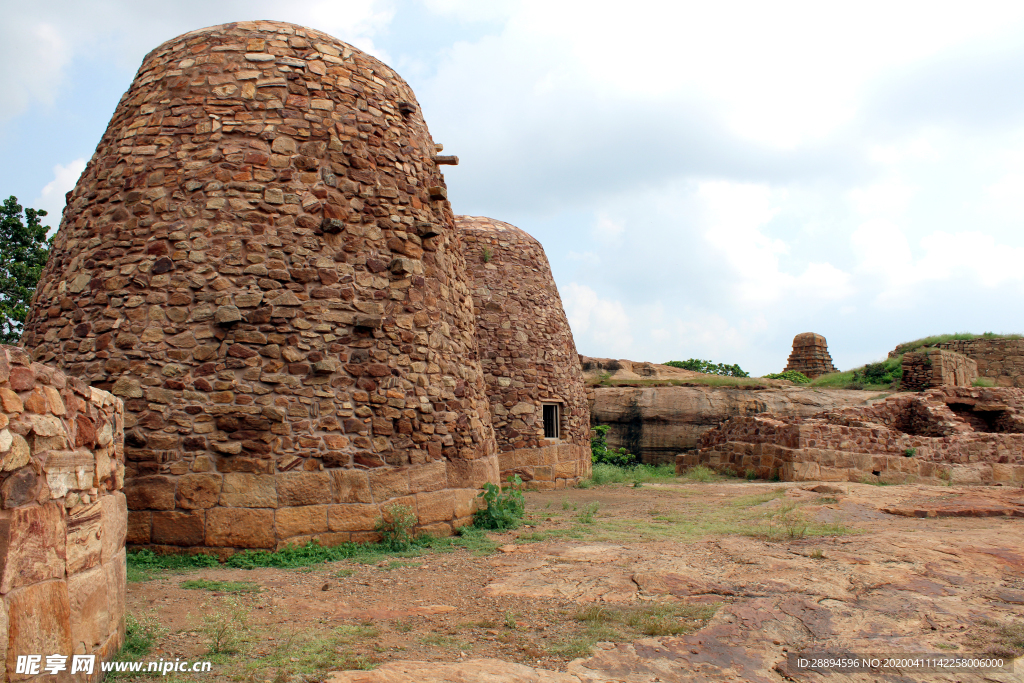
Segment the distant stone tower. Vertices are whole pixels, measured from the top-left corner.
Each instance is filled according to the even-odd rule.
[[[130,544],[264,549],[316,537],[330,543],[371,538],[376,518],[395,502],[411,507],[425,530],[443,534],[469,521],[478,488],[498,477],[496,450],[475,338],[475,325],[465,266],[434,145],[410,87],[387,66],[326,34],[279,22],[240,22],[198,30],[163,44],[147,56],[70,198],[23,337],[35,360],[57,364],[68,373],[124,398]]]
[[[517,473],[539,488],[562,487],[590,474],[591,457],[589,438],[590,420],[582,368],[564,310],[541,243],[523,231],[507,223],[483,217],[456,216],[471,279],[483,368],[498,446],[502,477]]]
[[[785,371],[795,371],[800,372],[810,378],[814,378],[837,371],[833,364],[828,351],[826,339],[817,333],[800,333],[794,338],[792,352],[789,358]]]

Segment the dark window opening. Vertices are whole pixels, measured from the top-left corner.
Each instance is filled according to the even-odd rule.
[[[544,404],[543,409],[544,435],[545,439],[559,439],[559,406],[556,404]]]

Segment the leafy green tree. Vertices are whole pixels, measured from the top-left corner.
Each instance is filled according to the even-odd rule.
[[[749,377],[749,373],[745,372],[736,364],[731,365],[719,363],[717,364],[711,361],[691,358],[686,361],[669,361],[663,364],[670,366],[703,373],[737,377]]]
[[[47,211],[24,208],[17,203],[17,197],[11,196],[3,202],[0,212],[0,343],[14,344],[19,341],[33,295],[49,253],[52,241],[46,237],[49,228],[41,224],[40,218],[47,215]]]

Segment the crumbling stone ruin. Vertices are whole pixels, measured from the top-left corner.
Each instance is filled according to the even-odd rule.
[[[3,550],[0,557],[0,658],[13,675],[18,655],[87,654],[106,660],[113,656],[123,644],[126,580],[125,540],[127,521],[126,500],[121,490],[125,474],[122,429],[122,400],[44,365],[32,362],[27,352],[20,347],[0,346],[0,502],[0,535]]]
[[[479,487],[498,478],[498,459],[475,336],[476,328],[465,265],[446,192],[437,152],[410,87],[384,64],[325,34],[280,22],[240,22],[195,31],[163,44],[147,56],[69,200],[22,339],[35,358],[123,399],[130,543],[142,546],[270,549],[315,537],[330,542],[369,540],[381,512],[398,503],[414,509],[422,530],[442,534],[470,521]]]
[[[974,339],[954,340],[938,343],[935,348],[965,356],[977,363],[977,376],[991,379],[999,387],[1024,387],[1024,339],[991,337],[979,337]],[[902,344],[887,354],[891,358],[905,353]]]
[[[784,371],[794,371],[799,372],[812,379],[837,371],[832,362],[831,356],[828,351],[826,339],[822,336],[815,333],[808,332],[796,335],[793,341],[793,348]]]
[[[978,363],[964,355],[938,348],[924,348],[919,351],[905,353],[901,361],[902,373],[899,388],[903,391],[914,391],[943,386],[971,386],[978,378]]]
[[[513,225],[488,218],[459,215],[456,219],[472,284],[482,365],[497,443],[502,477],[517,474],[537,488],[561,488],[589,475],[591,458],[589,442],[590,418],[581,364],[544,250],[537,240]]]
[[[850,481],[871,480],[896,483],[915,480],[952,481],[956,483],[1003,483],[1024,484],[1024,389],[1002,388],[941,387],[916,394],[899,394],[868,406],[825,411],[809,418],[765,414],[732,418],[701,436],[698,451],[677,458],[677,471],[701,464],[742,474],[751,468],[762,478],[777,476],[785,481]]]

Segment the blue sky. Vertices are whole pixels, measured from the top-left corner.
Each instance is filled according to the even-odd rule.
[[[379,56],[414,87],[435,140],[462,161],[445,172],[455,212],[495,217],[525,228],[545,245],[581,354],[658,361],[693,357],[738,364],[757,375],[782,369],[794,334],[811,330],[826,335],[837,366],[847,368],[880,358],[899,342],[941,332],[1024,332],[1024,7],[1019,3],[821,2],[483,2],[467,0],[294,0],[290,3],[181,0],[177,2],[5,2],[1,10],[9,38],[0,45],[0,194],[57,214],[147,50],[183,32],[227,21],[263,18],[290,21],[319,29]]]

